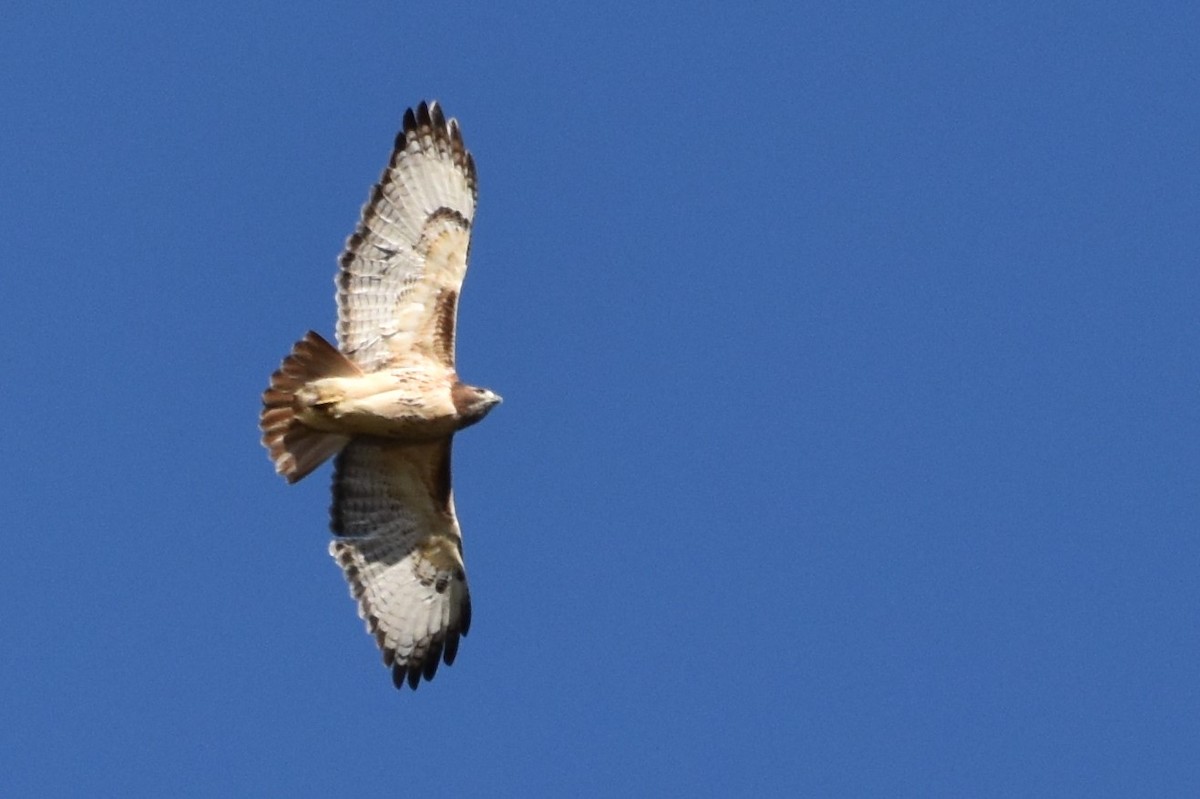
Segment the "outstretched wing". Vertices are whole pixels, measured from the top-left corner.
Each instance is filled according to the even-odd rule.
[[[407,682],[415,690],[421,678],[432,679],[441,661],[453,664],[461,636],[468,633],[471,609],[462,556],[461,534],[454,510],[450,484],[451,439],[418,445],[401,445],[382,439],[353,439],[336,459],[330,527],[338,537],[330,546],[331,554],[343,568],[361,615],[377,642],[399,688]]]
[[[423,103],[406,111],[390,162],[363,209],[361,221],[341,256],[338,280],[338,338],[340,349],[367,373],[423,355],[453,368],[455,319],[458,298],[466,270],[477,192],[474,162],[463,141],[457,120],[446,120],[437,102]]]

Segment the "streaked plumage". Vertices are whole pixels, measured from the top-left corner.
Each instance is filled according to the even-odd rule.
[[[500,398],[491,392],[459,381],[454,358],[457,304],[466,270],[477,193],[475,167],[455,120],[446,120],[436,102],[408,109],[389,164],[363,209],[361,220],[339,260],[337,349],[311,331],[297,343],[263,394],[262,437],[278,472],[291,483],[303,478],[330,456],[335,456],[330,552],[343,569],[362,617],[381,649],[398,688],[432,678],[440,662],[451,664],[470,623],[471,608],[449,475],[453,433],[482,419]]]

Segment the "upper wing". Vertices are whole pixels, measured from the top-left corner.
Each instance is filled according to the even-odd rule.
[[[453,368],[455,317],[458,297],[465,274],[477,193],[474,162],[463,141],[457,120],[446,120],[437,102],[421,103],[416,110],[408,109],[390,161],[363,210],[361,220],[341,257],[338,281],[338,339],[341,350],[368,373],[410,357],[416,352]]]
[[[374,635],[398,688],[406,682],[415,689],[422,677],[432,679],[441,660],[453,664],[461,635],[468,633],[471,609],[462,556],[461,537],[450,489],[450,438],[429,444],[401,445],[382,439],[353,439],[336,459],[331,528],[338,537],[330,546],[331,554],[343,568],[368,630]]]

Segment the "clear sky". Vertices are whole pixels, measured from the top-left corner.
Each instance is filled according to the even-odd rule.
[[[1200,501],[1200,230],[1200,14],[1193,3],[792,3],[700,4],[147,2],[9,4],[0,33],[0,321],[4,335],[0,494],[8,518],[0,574],[0,791],[6,796],[1200,796]],[[456,663],[414,693],[395,691],[327,550],[328,467],[292,488],[276,477],[258,440],[259,393],[291,343],[310,327],[332,336],[335,259],[387,157],[405,107],[435,97],[460,121],[480,169],[480,204],[460,323],[460,373],[503,394],[506,403],[456,440],[454,480],[476,613]]]

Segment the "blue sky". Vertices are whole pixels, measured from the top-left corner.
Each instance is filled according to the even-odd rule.
[[[1190,4],[761,3],[746,6],[360,3],[302,3],[18,3],[0,32],[0,182],[6,389],[0,393],[8,551],[0,563],[4,647],[0,662],[0,785],[9,796],[428,795],[1107,796],[1200,794],[1199,412],[1200,202],[1200,16]],[[395,692],[327,551],[328,468],[292,488],[274,475],[255,430],[260,390],[292,342],[309,328],[332,335],[334,261],[385,161],[404,108],[428,96],[459,118],[480,170],[480,205],[459,328],[460,373],[505,395],[505,405],[457,439],[454,479],[476,614],[456,664],[414,694]]]

